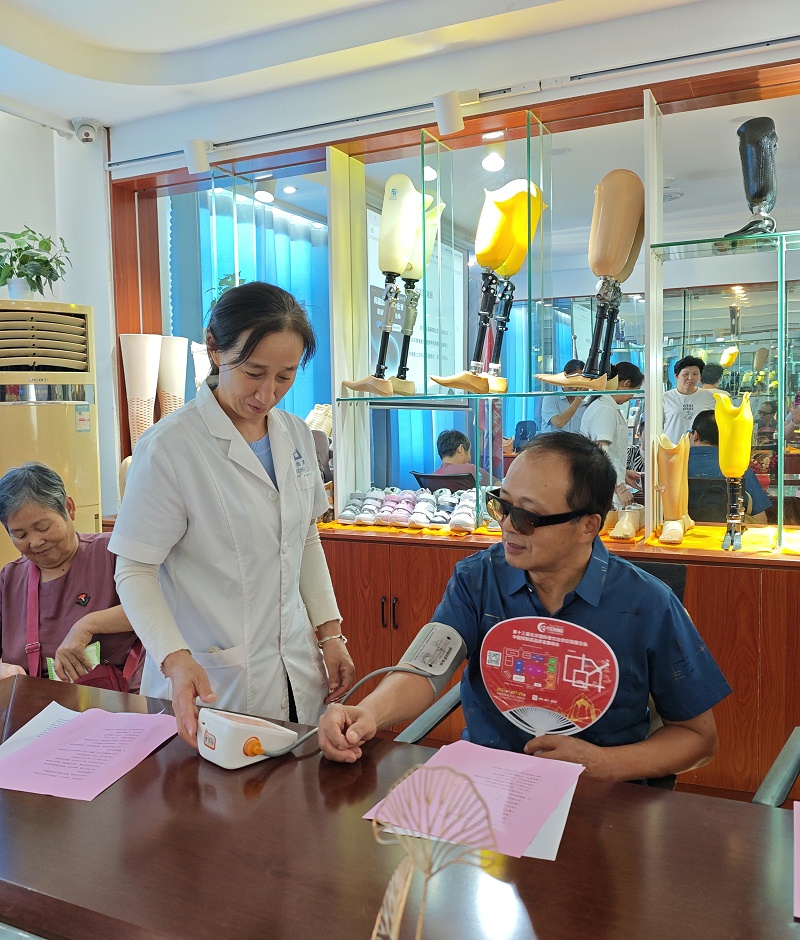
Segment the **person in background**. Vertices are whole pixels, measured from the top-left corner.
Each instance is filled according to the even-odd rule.
[[[677,444],[682,435],[690,431],[695,416],[702,411],[715,408],[716,401],[711,391],[699,387],[705,363],[700,357],[686,356],[676,362],[673,370],[676,380],[676,387],[663,394],[663,429],[665,434],[673,444]]]
[[[501,524],[502,542],[460,561],[431,620],[454,628],[464,641],[467,664],[461,678],[461,699],[467,727],[464,737],[478,745],[582,764],[590,776],[617,781],[648,781],[708,764],[717,750],[717,732],[712,710],[731,690],[679,600],[664,583],[606,549],[598,535],[611,504],[617,474],[604,451],[585,437],[569,433],[548,433],[533,438],[509,468],[502,487],[487,494],[487,508]],[[482,643],[489,629],[499,621],[520,617],[553,617],[575,623],[603,638],[613,649],[620,665],[618,690],[609,709],[594,725],[573,736],[548,734],[534,738],[507,719],[492,701],[482,679],[479,661]],[[418,717],[434,700],[434,688],[427,677],[393,673],[357,706],[332,704],[320,721],[318,737],[322,751],[329,760],[351,763],[362,757],[362,745],[383,728]],[[651,734],[648,701],[651,694],[664,725]]]
[[[688,464],[688,476],[691,484],[691,478],[724,479],[719,463],[719,434],[714,410],[708,410],[699,413],[694,419],[691,431],[691,446]],[[771,500],[759,482],[752,470],[748,467],[742,479],[742,484],[751,501],[749,516],[755,523],[767,523],[766,511],[771,505]]]
[[[764,400],[758,406],[756,426],[756,442],[757,446],[763,446],[773,444],[777,441],[777,406],[775,402],[771,400]]]
[[[611,366],[612,377],[618,378],[618,394],[594,396],[586,410],[581,423],[581,433],[598,443],[608,454],[615,469],[617,479],[614,498],[614,506],[619,509],[633,503],[633,496],[628,486],[640,487],[641,473],[627,468],[628,446],[628,423],[618,407],[632,399],[631,391],[640,388],[644,380],[644,375],[633,363],[622,361]]]
[[[108,533],[78,534],[74,524],[76,510],[73,498],[67,495],[60,475],[42,463],[30,462],[8,470],[0,480],[0,519],[21,557],[9,562],[0,572],[0,678],[28,672],[27,638],[28,586],[31,573],[38,579],[38,608],[39,676],[47,677],[46,658],[53,658],[57,677],[70,682],[91,671],[85,651],[88,644],[100,640],[100,660],[122,669],[136,637],[121,606],[114,582],[115,558],[108,550]],[[138,691],[141,673],[138,669],[129,686],[131,692]]]
[[[123,606],[149,652],[141,688],[148,695],[172,699],[181,738],[196,747],[197,700],[241,713],[315,724],[325,705],[351,688],[354,673],[315,520],[328,508],[311,431],[303,420],[276,407],[295,381],[299,369],[314,353],[317,340],[306,313],[290,293],[267,283],[251,282],[226,290],[214,305],[206,334],[212,367],[195,400],[157,422],[138,441],[110,546],[118,554],[117,583]]]
[[[554,431],[568,431],[576,433],[580,433],[581,422],[588,403],[583,394],[571,395],[556,394],[545,396],[542,402],[541,420],[543,433]],[[585,365],[580,359],[572,359],[566,363],[563,370],[565,375],[582,374]],[[568,387],[564,387],[563,392],[578,391]]]
[[[730,397],[728,392],[719,388],[720,382],[724,373],[723,367],[716,363],[707,363],[703,368],[701,375],[701,388],[707,390],[721,394]]]
[[[453,429],[441,431],[437,439],[437,450],[442,463],[440,467],[433,472],[437,475],[464,474],[470,473],[474,476],[480,473],[480,484],[486,484],[490,481],[486,471],[482,469],[478,470],[472,461],[470,441],[463,432]]]

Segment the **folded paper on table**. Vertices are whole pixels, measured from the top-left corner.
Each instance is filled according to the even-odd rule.
[[[448,767],[468,777],[489,809],[497,851],[515,857],[527,856],[553,859],[558,848],[577,779],[584,769],[581,765],[479,746],[463,740],[443,747],[426,763],[427,767]],[[393,820],[382,815],[380,802],[363,817],[392,825]],[[549,839],[536,842],[537,836],[555,813],[555,818],[549,829]],[[436,827],[435,816],[431,831],[422,834],[432,838],[441,838],[444,830]],[[475,848],[495,848],[487,844]],[[398,785],[398,789],[404,787],[404,781]],[[560,814],[561,826],[557,823]]]
[[[97,709],[90,709],[48,731],[7,756],[0,756],[0,788],[90,801],[142,761],[157,747],[178,732],[175,717],[163,714],[113,713]]]

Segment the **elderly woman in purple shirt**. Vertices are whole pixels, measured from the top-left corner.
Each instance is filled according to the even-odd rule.
[[[109,534],[79,534],[74,526],[75,504],[57,473],[42,464],[31,462],[9,470],[0,480],[0,520],[21,556],[0,570],[0,679],[17,674],[28,674],[37,651],[26,650],[29,629],[36,629],[40,646],[35,674],[47,677],[46,658],[53,657],[56,675],[62,680],[73,681],[90,670],[84,650],[94,640],[100,640],[100,660],[122,668],[136,636],[120,605],[114,582],[115,557],[107,549]],[[138,673],[131,683],[130,691],[138,691]],[[29,615],[39,614],[29,628]]]

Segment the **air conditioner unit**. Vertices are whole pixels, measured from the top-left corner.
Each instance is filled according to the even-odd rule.
[[[96,401],[96,365],[93,336],[92,309],[85,306],[47,302],[0,300],[0,475],[26,461],[35,460],[47,464],[61,476],[76,505],[76,526],[79,532],[101,531],[99,448]],[[0,535],[0,566],[15,557],[18,553],[7,535]]]

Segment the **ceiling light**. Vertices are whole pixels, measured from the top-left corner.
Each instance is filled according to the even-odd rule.
[[[504,131],[501,130],[489,132],[482,134],[482,140],[489,141],[499,139],[504,137]]]
[[[324,228],[324,224],[320,222],[313,222],[312,224],[314,229],[320,229]]]
[[[255,200],[265,204],[273,202],[275,198],[275,194],[276,181],[273,179],[265,179],[259,181],[256,185],[253,196]]]
[[[297,187],[292,185],[288,185],[283,187],[283,194],[291,195],[297,192]]]
[[[436,180],[438,176],[436,169],[432,166],[425,164],[423,172],[423,179],[427,182],[432,182]]]
[[[496,151],[491,151],[482,159],[482,168],[488,172],[498,172],[504,168],[505,162],[502,156]]]

